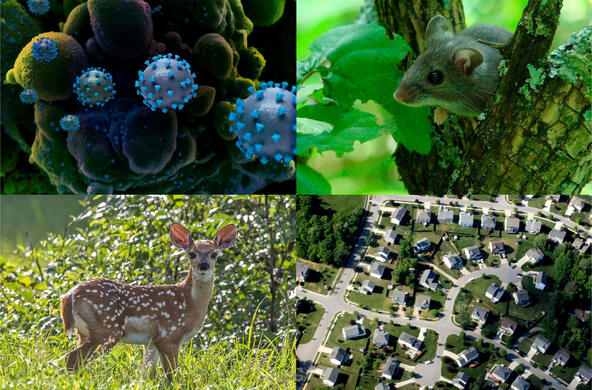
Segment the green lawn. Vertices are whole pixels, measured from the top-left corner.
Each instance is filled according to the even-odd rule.
[[[577,371],[581,365],[581,362],[572,356],[568,362],[565,367],[556,366],[551,370],[553,374],[565,381],[565,382],[570,383],[574,376]]]
[[[353,313],[343,313],[337,320],[334,327],[332,332],[331,332],[327,341],[326,346],[332,348],[338,346],[345,348],[349,347],[356,350],[360,350],[366,348],[368,343],[369,338],[371,329],[366,328],[366,335],[360,339],[352,340],[344,340],[342,330],[345,327],[350,326],[350,320],[356,319],[355,318]]]
[[[496,197],[497,196],[491,195],[471,195],[470,194],[469,199],[479,201],[487,201],[491,202],[495,201]]]
[[[296,320],[297,328],[302,332],[302,336],[299,341],[300,344],[304,344],[311,341],[318,324],[324,312],[324,308],[320,304],[314,303],[303,302],[296,316]]]
[[[494,283],[499,286],[501,285],[501,281],[497,276],[493,275],[484,275],[483,277],[473,280],[465,285],[465,289],[468,289],[473,295],[477,297],[483,302],[478,305],[486,307],[491,312],[492,308],[499,313],[505,313],[508,299],[511,299],[508,293],[506,292],[503,297],[501,302],[493,303],[490,299],[485,296],[485,294],[490,284]]]
[[[360,378],[358,385],[357,384],[356,389],[370,390],[374,390],[375,387],[379,382],[378,378],[380,378],[381,374],[380,370],[378,370],[374,373],[371,374],[375,375],[375,378],[370,378],[365,376]],[[403,371],[402,368],[398,372],[396,377],[392,380],[388,380],[382,379],[381,382],[392,383],[396,383],[405,381],[413,378],[413,373],[407,371]]]
[[[522,340],[518,346],[518,350],[526,354],[528,354],[528,353],[533,342],[537,335],[531,335],[531,336]]]
[[[310,261],[302,259],[298,259],[298,261],[304,263],[310,267],[310,272],[307,280],[302,287],[304,289],[326,295],[329,291],[325,289],[325,286],[332,286],[340,270],[339,268],[329,265]]]
[[[424,346],[424,353],[416,360],[419,362],[423,362],[431,360],[435,357],[438,340],[438,333],[432,330],[428,329],[426,332],[423,342]]]
[[[505,359],[498,356],[493,352],[493,345],[485,343],[481,347],[476,340],[463,340],[457,335],[451,335],[447,339],[445,345],[447,350],[457,354],[473,346],[479,351],[480,355],[478,359],[479,364],[472,368],[467,366],[462,368],[459,368],[454,360],[448,357],[444,357],[443,360],[441,375],[448,379],[453,379],[460,370],[474,379],[480,378],[486,370],[490,370],[494,365],[499,363],[508,365],[508,363]]]
[[[318,197],[322,200],[324,208],[334,210],[338,214],[348,214],[357,209],[364,207],[365,196],[357,195],[342,195],[338,196],[332,195],[322,195]]]
[[[351,350],[352,359],[350,363],[339,368],[339,370],[342,375],[340,379],[343,383],[344,374],[347,378],[345,384],[345,389],[352,389],[356,388],[356,384],[360,369],[360,365],[362,361],[362,355],[360,351]],[[330,362],[330,358],[329,354],[323,353],[320,358],[317,366],[322,368],[327,367],[331,367],[335,368],[334,364]]]
[[[531,385],[529,389],[531,389],[542,390],[545,386],[542,381],[538,377],[533,374],[531,374],[527,379],[527,380]]]
[[[531,207],[541,209],[544,207],[546,200],[546,196],[537,196],[539,195],[535,196],[529,201],[528,206]]]

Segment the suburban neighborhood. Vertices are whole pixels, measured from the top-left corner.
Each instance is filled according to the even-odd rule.
[[[296,277],[298,284],[295,290],[299,335],[297,388],[308,389],[541,389],[589,389],[592,384],[590,306],[592,223],[592,198],[584,196],[482,196],[458,197],[374,195],[355,199],[366,211],[359,221],[359,235],[353,236],[350,254],[329,264],[311,260],[304,255],[320,250],[306,245],[314,225],[299,234],[300,246]],[[307,220],[317,218],[308,211]]]

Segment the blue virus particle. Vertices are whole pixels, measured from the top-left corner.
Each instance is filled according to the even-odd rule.
[[[91,68],[85,69],[80,76],[76,78],[76,81],[73,86],[74,87],[74,91],[82,105],[97,106],[101,106],[113,98],[115,94],[114,83],[110,74],[105,69],[92,67]]]
[[[43,62],[50,62],[56,58],[58,54],[57,44],[50,38],[43,37],[38,39],[33,43],[32,50],[35,60]]]
[[[45,14],[50,9],[50,5],[49,0],[28,0],[27,3],[29,10],[32,14],[41,15]]]
[[[253,87],[249,88],[251,95],[246,100],[236,99],[236,110],[229,115],[229,121],[234,124],[230,126],[230,131],[237,135],[236,145],[245,155],[249,159],[258,158],[263,165],[273,160],[288,165],[293,159],[296,146],[296,88],[294,87],[288,90],[288,83],[284,82],[282,84],[269,82],[260,84],[260,89],[255,91]]]
[[[139,80],[137,80],[135,84],[138,94],[144,97],[143,103],[154,111],[158,109],[165,113],[170,109],[175,110],[181,110],[190,99],[196,96],[196,91],[199,86],[193,82],[196,75],[191,73],[190,65],[187,61],[183,60],[177,55],[167,54],[166,56],[160,55],[153,57],[152,61],[146,61],[147,68],[143,71],[138,71]]]
[[[37,101],[38,97],[36,91],[31,88],[26,88],[28,89],[23,90],[19,95],[21,102],[25,104],[33,104]]]
[[[66,115],[60,119],[60,125],[63,130],[70,132],[74,132],[80,128],[80,122],[78,117],[74,115]]]

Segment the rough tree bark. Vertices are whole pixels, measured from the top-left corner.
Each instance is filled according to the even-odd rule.
[[[433,147],[429,155],[420,155],[399,145],[394,155],[400,175],[410,193],[504,194],[577,193],[592,179],[592,113],[591,109],[592,25],[584,29],[547,57],[558,22],[562,0],[529,0],[513,38],[502,50],[505,59],[500,67],[502,76],[496,94],[491,100],[485,112],[476,122],[466,118],[451,118],[442,127],[434,124]],[[414,49],[414,56],[422,52],[425,28],[430,18],[439,13],[451,20],[456,32],[465,28],[462,0],[374,0],[378,17],[390,35],[396,33],[402,36]]]

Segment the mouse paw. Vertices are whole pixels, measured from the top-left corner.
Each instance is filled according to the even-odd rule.
[[[436,124],[441,125],[445,122],[447,118],[448,112],[447,110],[441,107],[436,107],[434,114],[434,120]]]

